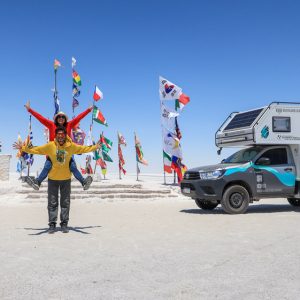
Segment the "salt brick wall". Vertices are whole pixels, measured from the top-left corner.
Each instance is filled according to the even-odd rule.
[[[11,155],[1,155],[0,153],[0,181],[5,181],[9,180],[9,175],[10,163]]]

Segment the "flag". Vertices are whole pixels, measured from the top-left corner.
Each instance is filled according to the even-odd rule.
[[[177,116],[175,119],[175,129],[176,135],[179,140],[182,138],[182,135],[178,125]]]
[[[139,140],[137,136],[135,134],[135,140],[136,156],[136,160],[140,163],[145,164],[143,165],[148,165],[148,162],[144,159],[144,155],[143,154],[141,145]]]
[[[103,94],[100,89],[96,86],[95,85],[95,90],[93,95],[93,99],[96,101],[103,99]]]
[[[79,86],[81,86],[81,79],[78,73],[74,70],[73,70],[72,74],[73,78],[73,82],[77,84]]]
[[[100,136],[100,141],[102,148],[102,150],[106,152],[106,153],[110,150],[111,150],[113,143],[112,141],[111,141],[102,134]]]
[[[161,102],[161,124],[170,131],[173,131],[175,128],[175,118],[180,114],[170,109],[163,104]]]
[[[75,108],[79,106],[79,101],[75,98],[73,98],[72,104],[72,108]]]
[[[84,168],[80,167],[81,172],[84,176],[86,174],[86,170]]]
[[[113,160],[111,158],[106,152],[102,151],[102,155],[104,160],[109,162],[113,162]]]
[[[76,64],[76,60],[73,56],[72,58],[72,70],[75,66]]]
[[[93,154],[93,160],[96,160],[97,163],[100,158],[101,160],[100,152],[99,154],[99,149],[98,149],[94,151]]]
[[[58,92],[54,91],[54,99],[55,111],[54,115],[56,115],[60,110],[60,104],[57,93]]]
[[[122,134],[118,132],[118,144],[120,144],[126,146],[127,144],[125,139]]]
[[[108,126],[108,125],[105,118],[104,117],[100,110],[95,106],[94,105],[93,112],[93,120],[103,125]]]
[[[60,67],[61,67],[61,63],[56,59],[54,61],[54,69],[57,70],[59,66]]]
[[[163,100],[174,100],[178,99],[181,93],[182,89],[166,79],[160,76],[159,79],[159,85],[160,99]]]
[[[86,136],[85,132],[81,129],[78,126],[75,130],[75,128],[72,128],[71,133],[71,138],[73,142],[79,145],[83,145],[84,144],[84,140]]]
[[[172,173],[172,169],[171,167],[172,161],[171,156],[164,151],[163,152],[163,157],[164,167],[164,171],[168,173]]]
[[[93,174],[93,170],[91,164],[91,155],[87,155],[86,158],[86,164],[85,169],[86,173],[84,174]]]
[[[179,97],[179,99],[176,99],[175,104],[175,108],[176,110],[180,109],[180,111],[190,102],[190,98],[186,95],[183,93],[181,93]]]
[[[163,150],[171,155],[174,155],[182,159],[182,152],[181,148],[180,141],[176,134],[169,131],[170,130],[164,129],[163,130]]]
[[[99,158],[96,163],[98,165],[103,169],[106,169],[107,167],[107,166],[104,160],[100,157]]]
[[[72,90],[73,97],[79,97],[80,95],[80,91],[78,87],[75,83],[73,83]]]
[[[187,169],[185,165],[181,163],[181,159],[179,157],[173,156],[172,157],[172,161],[171,165],[172,169],[174,169],[177,174],[178,178],[178,182],[179,184],[182,180],[183,176],[184,173]]]
[[[126,170],[123,167],[125,163],[123,156],[122,150],[121,148],[121,144],[118,144],[118,149],[119,165],[119,170],[123,172],[124,176],[126,174]]]

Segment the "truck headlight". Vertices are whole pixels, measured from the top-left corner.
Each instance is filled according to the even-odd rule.
[[[225,170],[213,170],[215,171],[203,172],[199,172],[200,175],[200,179],[208,180],[211,179],[216,179],[220,177],[224,174]]]

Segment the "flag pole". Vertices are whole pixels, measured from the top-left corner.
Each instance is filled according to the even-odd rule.
[[[162,144],[163,152],[164,150],[164,135],[163,128],[162,119],[161,117],[161,122],[162,138]],[[164,179],[164,183],[166,186],[166,173],[164,168],[164,151],[162,156],[163,163]],[[160,99],[160,110],[162,113],[162,102]]]
[[[54,78],[55,82],[53,83],[55,83],[54,88],[54,101],[55,109],[55,113],[54,115],[60,110],[59,105],[57,102],[58,95],[57,88],[57,68],[54,68],[54,76],[55,74]]]
[[[27,163],[27,175],[29,178],[30,172],[30,158],[29,160]],[[30,140],[31,126],[31,114],[29,117],[29,142],[30,144]],[[28,154],[29,156],[30,157],[30,154]]]
[[[138,169],[139,171],[137,158],[136,149],[136,134],[134,131],[134,143],[135,147],[136,161],[136,165],[137,179],[135,180],[139,181],[138,174],[138,172],[139,174]]]
[[[118,151],[119,165],[119,179],[121,180],[122,179],[120,165],[120,160],[119,149],[120,145],[119,141],[120,143],[119,138],[119,132],[117,132],[118,147]]]
[[[104,179],[105,181],[106,177],[106,171],[104,175],[103,173]],[[101,134],[104,139],[104,132],[102,130],[102,134]],[[103,159],[104,161],[104,158]],[[107,170],[107,169],[106,168],[106,170]]]

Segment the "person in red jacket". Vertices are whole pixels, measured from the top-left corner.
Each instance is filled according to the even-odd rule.
[[[30,107],[30,102],[28,101],[25,105],[26,110],[44,125],[44,126],[48,128],[49,132],[49,140],[53,141],[55,137],[55,131],[58,126],[62,126],[66,128],[67,134],[69,136],[71,136],[71,132],[72,128],[76,127],[79,122],[88,114],[93,110],[93,106],[91,106],[76,117],[68,122],[68,118],[66,114],[62,112],[58,112],[54,117],[52,121],[44,117]],[[27,177],[27,183],[31,185],[34,189],[38,190],[40,186],[43,181],[48,175],[52,167],[52,162],[48,156],[42,171],[37,178],[33,178]],[[77,167],[74,159],[72,158],[70,162],[70,170],[73,174],[76,179],[82,184],[84,190],[88,189],[93,180],[91,176],[88,176],[84,179]]]

